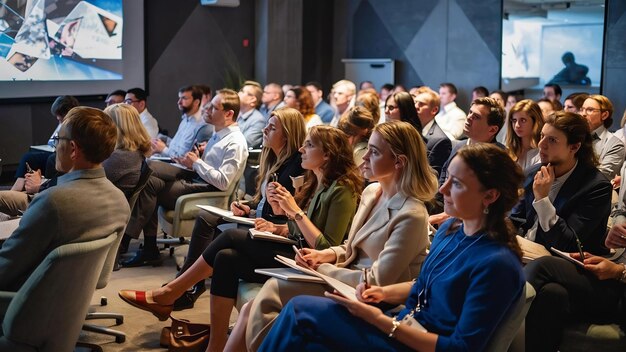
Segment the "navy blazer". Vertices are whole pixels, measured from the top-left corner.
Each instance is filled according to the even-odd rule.
[[[579,163],[568,179],[563,185],[553,203],[558,217],[557,223],[546,233],[538,224],[535,242],[543,245],[548,249],[552,247],[567,252],[578,252],[575,240],[575,234],[578,236],[583,246],[583,250],[598,255],[609,253],[604,246],[608,219],[610,212],[612,189],[610,182],[597,168],[584,165]],[[541,166],[540,164],[531,168],[524,184],[525,195],[512,210],[511,219],[519,225],[520,230],[524,234],[533,226],[537,218],[537,214],[532,204],[534,200],[533,185],[535,175]]]
[[[452,149],[452,144],[450,140],[435,120],[433,122],[425,137],[426,141],[427,155],[430,166],[434,168],[438,175],[439,175],[444,164],[448,158]]]

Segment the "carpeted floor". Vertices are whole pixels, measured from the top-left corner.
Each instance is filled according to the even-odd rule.
[[[101,346],[105,352],[130,351],[165,351],[168,350],[159,346],[160,333],[162,328],[170,325],[172,321],[161,322],[150,313],[135,308],[122,301],[116,293],[121,289],[136,289],[140,290],[160,287],[163,284],[173,279],[176,273],[176,264],[174,258],[168,256],[168,251],[162,251],[162,256],[167,257],[162,267],[155,267],[124,268],[119,271],[113,273],[107,287],[101,290],[97,290],[92,299],[92,309],[98,312],[109,312],[122,313],[124,317],[124,323],[118,326],[114,326],[115,322],[111,320],[93,320],[89,323],[107,326],[121,331],[127,334],[126,342],[119,344],[115,343],[115,338],[86,332],[82,333],[80,341],[95,343]],[[193,322],[209,323],[209,294],[207,290],[198,300],[193,309],[172,313],[174,317],[187,319]],[[101,297],[107,297],[107,306],[100,306]],[[230,319],[232,324],[236,319],[237,313],[234,309]],[[177,253],[186,253],[186,248],[179,248]],[[207,289],[211,282],[207,280]]]

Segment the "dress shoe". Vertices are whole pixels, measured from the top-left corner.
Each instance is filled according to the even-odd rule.
[[[172,311],[173,307],[172,305],[162,305],[155,302],[148,302],[147,295],[147,291],[123,290],[118,292],[119,297],[126,302],[140,309],[147,311],[151,313],[155,316],[161,321],[165,321],[169,318]]]
[[[199,296],[203,294],[207,290],[203,282],[200,284],[196,284],[191,290],[185,291],[185,293],[174,302],[173,309],[175,311],[179,311],[193,308],[195,303]]]
[[[150,254],[142,250],[138,250],[135,255],[135,256],[130,259],[121,262],[122,267],[135,267],[151,265],[152,266],[158,266],[162,265],[162,260],[160,256],[160,253]]]

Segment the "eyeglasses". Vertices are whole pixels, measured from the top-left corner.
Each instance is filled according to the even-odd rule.
[[[386,111],[390,111],[390,112],[398,108],[398,106],[390,105],[386,105],[385,108]]]
[[[52,143],[55,148],[57,147],[61,139],[62,140],[71,140],[71,138],[66,137],[54,136],[50,139],[52,139]]]
[[[586,108],[584,107],[580,109],[581,114],[582,113],[589,114],[593,113],[597,111],[601,112],[605,111],[603,109],[591,108]]]
[[[126,99],[125,98],[124,103],[129,104],[140,102],[140,100]]]

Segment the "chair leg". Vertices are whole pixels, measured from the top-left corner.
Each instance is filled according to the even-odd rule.
[[[120,314],[115,313],[99,312],[91,312],[93,313],[88,313],[86,317],[86,320],[99,319],[113,319],[116,321],[116,325],[119,325],[123,324],[124,320],[124,316]]]
[[[112,329],[105,327],[89,324],[83,324],[83,330],[86,331],[103,334],[106,335],[115,337],[115,342],[119,344],[120,343],[124,343],[126,339],[126,337],[125,333]]]
[[[95,344],[84,342],[77,342],[75,347],[88,348],[93,352],[103,352],[103,349],[99,346]]]

